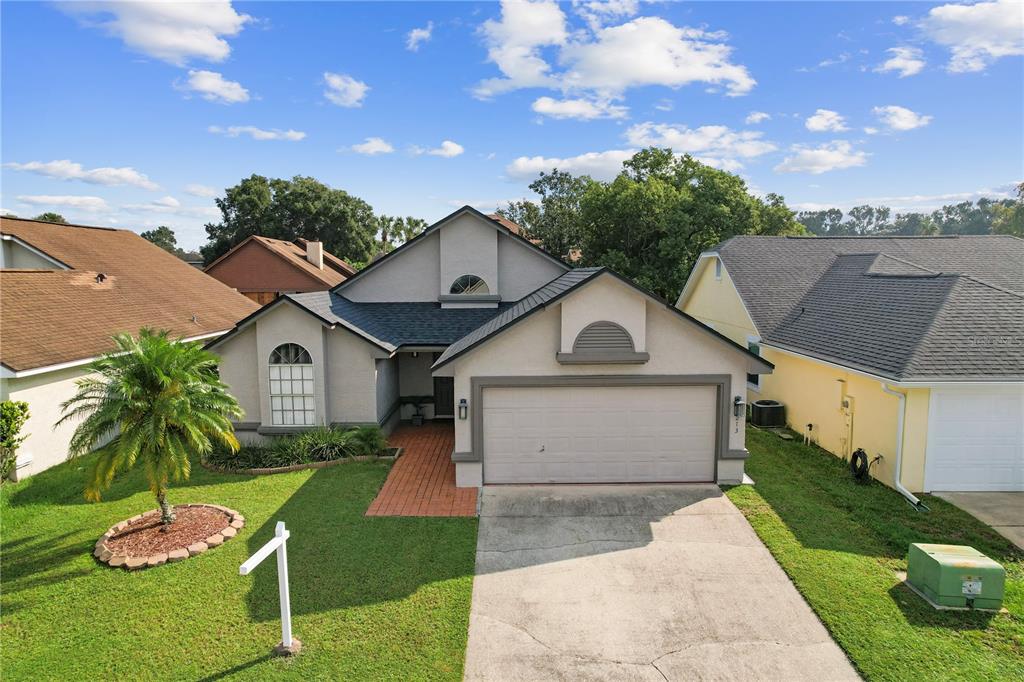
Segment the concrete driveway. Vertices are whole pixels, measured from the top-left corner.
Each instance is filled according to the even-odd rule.
[[[1024,492],[939,492],[934,494],[959,507],[992,528],[1024,551]]]
[[[469,680],[712,680],[856,680],[857,673],[733,504],[713,485],[601,486],[489,487],[483,490],[465,676]]]

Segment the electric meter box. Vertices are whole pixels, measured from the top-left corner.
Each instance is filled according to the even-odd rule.
[[[913,543],[909,547],[907,578],[908,582],[935,604],[948,607],[965,607],[1000,610],[1004,594],[1005,570],[1001,565],[973,548],[967,546]]]

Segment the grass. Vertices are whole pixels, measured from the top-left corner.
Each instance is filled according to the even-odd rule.
[[[932,511],[916,512],[898,493],[876,482],[866,485],[854,484],[843,461],[819,449],[783,440],[769,433],[749,429],[746,442],[751,453],[746,469],[757,485],[734,487],[727,492],[863,676],[872,680],[946,679],[979,680],[1024,679],[1024,555],[1005,539],[963,511],[933,496],[922,497]],[[1008,576],[1003,613],[936,611],[897,581],[896,572],[905,570],[908,546],[912,541],[971,545],[1004,565]]]
[[[118,480],[101,503],[90,504],[81,499],[85,461],[70,461],[21,483],[4,485],[0,491],[2,522],[2,569],[0,605],[0,665],[5,680],[74,679],[396,679],[461,679],[466,640],[476,537],[476,519],[363,517],[364,512],[388,473],[389,464],[377,462],[354,463],[341,467],[260,477],[214,474],[193,463],[191,480],[170,490],[171,503],[210,502],[238,509],[247,519],[238,537],[196,558],[135,573],[109,569],[90,556],[96,538],[114,523],[155,506],[139,469]],[[270,658],[269,651],[280,639],[276,568],[270,559],[248,576],[238,576],[238,565],[271,537],[277,520],[285,520],[292,534],[288,544],[293,630],[305,647],[294,659]]]

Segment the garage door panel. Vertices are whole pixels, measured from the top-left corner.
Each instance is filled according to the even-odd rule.
[[[488,388],[483,391],[484,474],[486,483],[579,482],[713,481],[715,456],[716,390],[710,386],[662,386],[658,387],[604,387]]]
[[[999,387],[974,390],[956,389],[932,389],[930,399],[929,428],[926,461],[926,489],[930,491],[1024,491],[1024,391],[1018,387]]]

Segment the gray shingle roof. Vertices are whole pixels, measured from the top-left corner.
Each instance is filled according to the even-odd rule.
[[[604,268],[579,268],[569,271],[523,298],[510,307],[461,338],[447,348],[434,365],[435,369],[441,366],[512,324],[523,317],[542,308],[548,303],[605,270]]]
[[[441,308],[439,304],[428,302],[401,302],[373,303],[353,302],[339,295],[323,291],[287,295],[291,300],[327,322],[344,326],[375,344],[391,351],[403,345],[449,345],[510,307],[512,304],[503,304],[497,308]]]
[[[721,245],[718,250],[764,342],[893,379],[1004,380],[1024,378],[1024,241],[1010,237],[961,236],[950,238],[834,238],[801,239],[764,237],[737,237]]]

